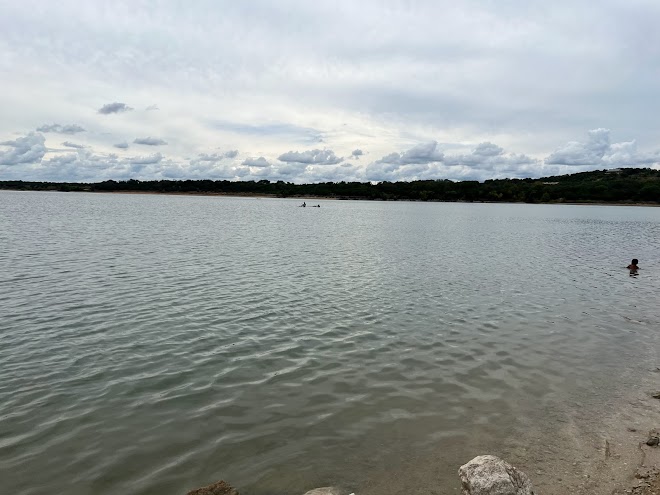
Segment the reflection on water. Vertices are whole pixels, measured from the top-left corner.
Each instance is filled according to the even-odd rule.
[[[0,468],[7,493],[134,494],[177,493],[224,477],[247,494],[300,493],[311,487],[337,483],[362,493],[453,492],[457,466],[486,450],[533,469],[547,457],[558,459],[567,446],[579,453],[586,445],[584,426],[596,432],[601,412],[616,408],[653,358],[657,348],[659,267],[644,264],[644,277],[629,277],[619,268],[631,252],[653,261],[655,239],[660,238],[660,208],[353,202],[321,202],[322,208],[298,208],[298,201],[202,197],[0,192],[0,262],[6,268],[0,276]]]

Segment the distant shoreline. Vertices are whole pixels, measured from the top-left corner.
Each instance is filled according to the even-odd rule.
[[[0,180],[0,189],[25,190],[55,190],[63,192],[111,192],[125,194],[158,194],[306,199],[391,201],[436,202],[535,204],[572,204],[650,206],[660,206],[660,170],[644,168],[627,168],[623,169],[584,172],[535,179],[523,178],[454,181],[447,179],[434,179],[403,181],[350,181],[309,183],[297,184],[280,180],[273,182],[265,179],[257,181],[243,181],[200,179],[170,180],[107,180],[99,182],[62,182],[7,180]]]
[[[629,202],[594,202],[590,201],[576,202],[521,202],[499,201],[483,201],[479,200],[471,201],[458,200],[454,201],[428,200],[402,199],[374,199],[358,197],[293,195],[284,196],[273,194],[244,192],[246,193],[208,192],[192,192],[128,191],[72,191],[16,189],[3,188],[0,191],[33,192],[55,192],[78,193],[103,194],[150,195],[186,196],[229,197],[276,199],[317,200],[348,201],[391,202],[438,203],[477,204],[506,204],[529,205],[562,205],[593,206],[624,206],[647,207],[660,207],[660,203]]]

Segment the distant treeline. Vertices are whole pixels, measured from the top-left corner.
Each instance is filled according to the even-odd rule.
[[[268,195],[276,197],[323,197],[346,199],[487,202],[521,202],[532,203],[567,202],[660,203],[660,171],[646,168],[626,168],[622,169],[586,172],[538,179],[508,179],[476,181],[425,180],[405,182],[380,182],[375,184],[359,182],[332,182],[313,184],[295,184],[287,182],[206,180],[116,181],[112,180],[96,183],[75,183],[0,181],[0,189],[49,191],[130,192],[248,195]]]

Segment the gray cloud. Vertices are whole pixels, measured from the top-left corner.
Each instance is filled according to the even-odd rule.
[[[154,153],[156,154],[146,156],[142,156],[132,157],[127,160],[132,164],[138,164],[142,165],[151,164],[155,164],[159,163],[163,160],[163,156],[159,153]]]
[[[325,165],[331,165],[339,163],[344,159],[336,156],[332,150],[323,150],[315,149],[310,151],[298,152],[290,151],[279,156],[278,160],[289,163],[295,163]]]
[[[64,146],[69,148],[82,149],[86,147],[83,145],[67,141],[66,141],[61,144]]]
[[[45,144],[45,137],[41,134],[32,132],[23,137],[20,137],[15,140],[11,141],[0,142],[0,146],[5,146],[11,148],[7,151],[0,151],[0,165],[12,165],[36,163],[41,162],[47,151]]]
[[[463,154],[447,155],[443,160],[443,164],[451,166],[463,166],[484,171],[489,171],[498,170],[515,172],[516,167],[522,165],[526,165],[538,163],[538,160],[532,158],[521,154],[506,154],[502,148],[490,142],[479,143],[469,154]]]
[[[116,102],[112,102],[114,103],[109,103],[102,106],[98,111],[99,114],[104,114],[106,115],[116,113],[121,113],[133,110],[133,108],[128,106],[124,103]]]
[[[257,158],[248,158],[242,162],[242,165],[250,167],[255,167],[260,168],[269,167],[271,166],[269,162],[263,157],[259,157]]]
[[[545,163],[551,165],[586,166],[601,168],[647,166],[660,162],[660,152],[644,153],[638,151],[636,141],[610,143],[610,129],[598,128],[588,132],[588,137],[586,142],[572,141],[559,148],[545,159]]]
[[[232,159],[238,156],[238,150],[231,150],[223,153],[217,153],[209,154],[203,153],[199,154],[196,160],[198,161],[215,162],[220,161],[224,159]]]
[[[474,155],[479,156],[497,156],[502,155],[504,150],[501,147],[489,142],[484,142],[477,145],[473,152]]]
[[[374,163],[378,163],[393,166],[400,166],[416,164],[425,165],[434,162],[441,162],[444,158],[444,153],[438,149],[438,145],[436,141],[419,144],[404,152],[400,153],[392,153],[382,158]]]
[[[187,164],[183,163],[167,162],[161,165],[160,174],[163,178],[174,179],[209,179],[236,180],[244,176],[249,175],[249,168],[242,166],[235,166],[231,164],[208,161],[201,161],[194,159]]]
[[[594,158],[557,148],[557,144],[594,127],[608,127],[639,140],[639,146],[657,147],[660,126],[655,116],[660,113],[658,57],[660,3],[654,0],[600,2],[595,10],[588,1],[554,1],[552,17],[543,2],[461,2],[449,9],[443,1],[389,2],[386,10],[375,0],[356,1],[341,9],[328,8],[331,2],[259,2],[258,15],[240,2],[206,3],[185,8],[179,2],[164,2],[155,13],[147,4],[121,4],[109,11],[93,1],[82,11],[72,2],[44,2],[37,17],[28,2],[15,2],[3,12],[0,35],[4,61],[13,67],[2,80],[12,90],[1,93],[3,135],[44,115],[83,115],[89,100],[111,102],[106,95],[124,95],[126,88],[138,88],[130,96],[133,107],[144,109],[156,101],[168,101],[167,119],[156,123],[155,115],[142,112],[136,118],[151,119],[150,133],[166,137],[183,159],[213,146],[215,139],[236,139],[234,146],[249,150],[249,142],[259,142],[258,152],[272,160],[286,149],[306,149],[323,140],[340,155],[351,155],[355,138],[377,158],[431,139],[475,143],[492,139],[528,156],[542,157],[557,149],[550,162],[594,162]],[[97,131],[125,137],[130,130],[108,127],[117,120],[101,113]],[[78,103],[60,95],[75,73],[76,86],[86,88]],[[135,36],[135,19],[153,19],[143,23]],[[177,33],[177,48],[171,49],[171,33]],[[29,77],[33,67],[40,67],[40,77]],[[209,115],[222,115],[222,120],[209,121]],[[414,82],[401,75],[415,74]],[[222,18],[222,30],[213,21]],[[341,24],[342,36],[335,34]]]
[[[290,163],[284,162],[273,168],[273,177],[277,180],[284,180],[298,182],[302,182],[302,176],[309,170],[308,165],[303,163],[291,162]]]
[[[115,148],[122,149],[127,149],[129,148],[129,144],[128,143],[124,141],[113,145]]]
[[[360,149],[355,149],[351,154],[352,157],[356,159],[357,159],[364,154],[362,150]]]
[[[155,104],[151,105],[150,105],[144,110],[149,111],[155,111],[160,110],[158,106]]]
[[[368,165],[365,171],[366,178],[370,180],[388,181],[432,179],[483,180],[487,178],[515,177],[528,176],[530,168],[540,169],[540,161],[522,154],[506,153],[503,148],[489,142],[480,143],[468,154],[446,154],[439,149],[436,142],[421,144],[401,153],[392,153]]]
[[[561,147],[545,159],[546,164],[579,165],[591,165],[600,163],[605,154],[610,147],[609,129],[600,128],[589,131],[588,136],[588,140],[585,142],[572,141]]]
[[[136,138],[133,142],[136,144],[146,145],[153,146],[167,145],[168,143],[165,141],[159,138],[147,137],[143,138]]]
[[[40,166],[31,170],[31,180],[68,181],[94,181],[110,179],[121,180],[135,177],[136,173],[132,164],[127,160],[121,160],[114,154],[100,155],[89,149],[81,149],[74,153],[60,154],[41,162]]]
[[[45,133],[50,132],[54,132],[64,134],[73,134],[81,132],[85,132],[84,128],[76,124],[63,125],[59,124],[53,124],[49,125],[43,125],[36,129],[39,132],[43,132]]]
[[[388,157],[384,157],[384,161],[377,161],[368,165],[365,170],[365,176],[366,180],[379,181],[418,180],[419,179],[427,178],[431,169],[429,163],[408,164],[404,164],[388,161]]]

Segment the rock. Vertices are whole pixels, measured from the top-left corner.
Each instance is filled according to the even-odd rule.
[[[221,480],[217,482],[210,485],[193,490],[188,492],[187,495],[239,495],[239,492],[230,485],[224,481]]]
[[[651,394],[652,397],[656,399],[660,399],[660,391],[656,391]]]
[[[458,472],[461,480],[463,495],[535,495],[531,482],[527,475],[496,456],[485,455],[476,457],[466,464],[460,467]]]
[[[652,436],[646,441],[646,445],[651,446],[657,446],[659,443],[660,445],[660,438],[656,436]]]
[[[342,495],[342,491],[335,487],[321,487],[309,491],[304,494],[305,495]]]

